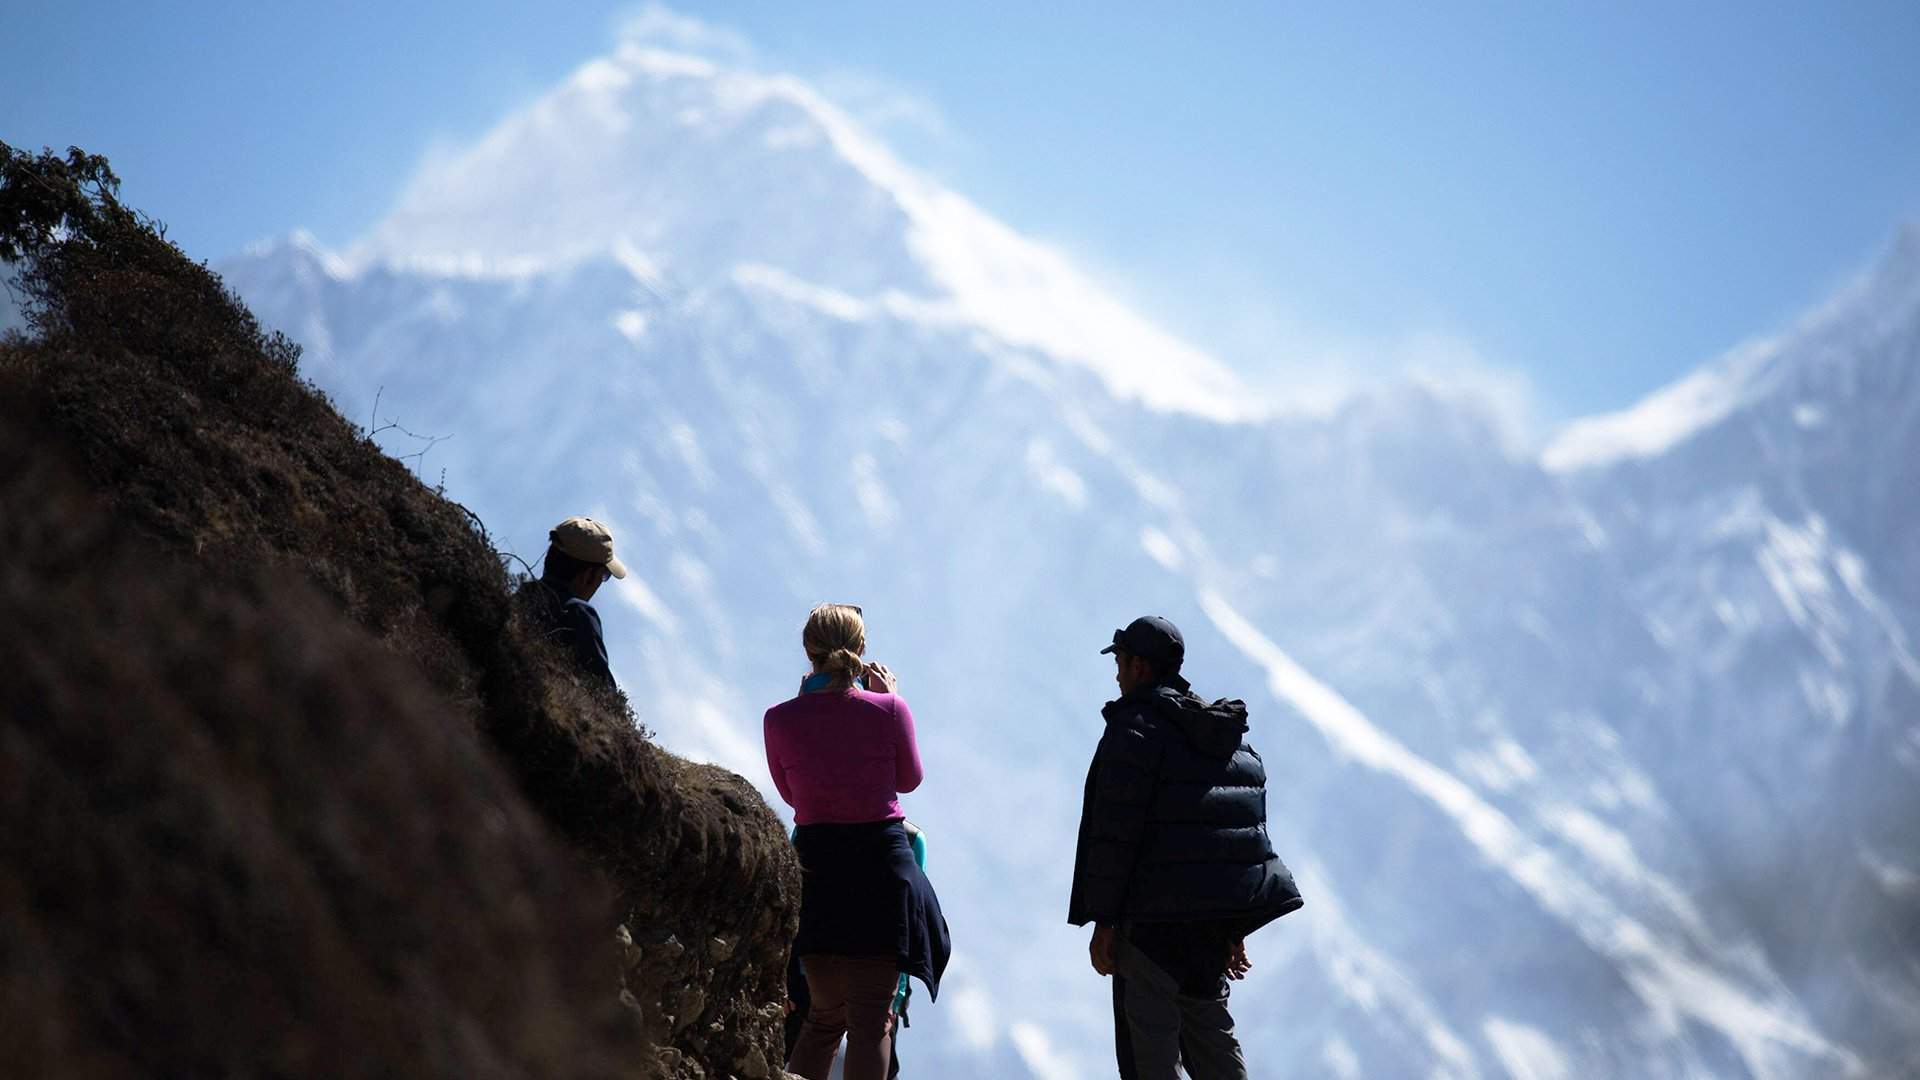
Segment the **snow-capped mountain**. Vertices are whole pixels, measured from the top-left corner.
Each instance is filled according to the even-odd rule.
[[[1198,691],[1245,698],[1271,775],[1271,826],[1309,904],[1250,941],[1256,971],[1233,995],[1254,1076],[1897,1076],[1920,1069],[1920,786],[1920,514],[1910,509],[1920,451],[1920,230],[1907,229],[1880,267],[1796,329],[1736,353],[1627,414],[1575,424],[1538,459],[1519,457],[1472,402],[1413,386],[1365,394],[1329,416],[1263,411],[1225,368],[1109,299],[1061,258],[912,171],[803,83],[628,44],[423,174],[367,238],[338,254],[296,237],[221,267],[259,316],[307,344],[307,372],[351,414],[444,436],[419,462],[521,554],[536,558],[552,521],[583,511],[611,522],[633,576],[601,597],[617,674],[664,745],[729,765],[768,788],[757,719],[798,685],[800,624],[813,602],[844,599],[866,607],[873,653],[897,669],[919,721],[929,781],[905,802],[932,838],[929,870],[948,908],[957,955],[940,1002],[919,1004],[901,1049],[915,1076],[1093,1076],[1111,1069],[1108,995],[1064,913],[1082,778],[1113,683],[1101,649],[1114,626],[1151,611],[1182,625]]]
[[[799,288],[850,313],[876,308],[910,315],[917,321],[986,328],[1008,342],[1047,349],[1056,358],[1092,366],[1120,393],[1222,417],[1246,411],[1234,379],[1212,359],[1171,337],[1105,296],[1055,254],[1021,237],[961,198],[918,177],[799,80],[725,70],[708,61],[628,43],[610,57],[587,64],[555,92],[505,121],[476,147],[419,175],[390,217],[355,249],[354,257],[442,268],[537,268],[614,250],[687,286],[742,276],[768,289]]]

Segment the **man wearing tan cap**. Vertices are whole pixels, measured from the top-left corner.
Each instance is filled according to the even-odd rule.
[[[528,584],[521,593],[528,598],[547,639],[568,650],[590,680],[614,687],[597,611],[588,602],[606,580],[627,577],[626,567],[614,556],[612,536],[606,526],[588,517],[569,517],[550,530],[550,544],[543,561],[541,580]]]

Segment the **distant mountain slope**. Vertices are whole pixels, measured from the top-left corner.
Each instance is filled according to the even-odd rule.
[[[1907,937],[1920,856],[1909,844],[1914,688],[1898,645],[1920,627],[1912,509],[1880,477],[1912,477],[1913,321],[1899,285],[1834,310],[1832,338],[1877,343],[1862,388],[1775,423],[1770,387],[1841,378],[1817,336],[1781,344],[1704,431],[1765,429],[1767,452],[1692,458],[1708,437],[1585,441],[1634,451],[1516,458],[1474,404],[1412,386],[1378,390],[1320,418],[1264,414],[1206,358],[1098,297],[1071,270],[893,162],[800,84],[632,48],[596,64],[421,179],[392,218],[344,255],[293,241],[229,263],[228,274],[259,312],[310,344],[314,375],[355,416],[379,399],[416,429],[454,435],[421,463],[527,553],[553,519],[584,510],[613,522],[636,573],[605,606],[616,669],[666,743],[762,779],[757,715],[799,681],[798,627],[809,604],[842,599],[866,606],[875,652],[901,672],[921,726],[930,779],[906,803],[934,839],[930,869],[955,927],[956,965],[939,1005],[919,1008],[903,1049],[921,1076],[1098,1076],[1110,1068],[1105,987],[1086,969],[1084,935],[1062,923],[1080,784],[1112,683],[1098,651],[1113,626],[1155,610],[1186,628],[1199,690],[1247,699],[1271,775],[1275,840],[1301,873],[1309,907],[1255,937],[1256,975],[1234,991],[1256,1074],[1285,1067],[1327,1076],[1897,1076],[1920,1051]],[[1742,491],[1791,491],[1785,460],[1819,464],[1821,526],[1798,503],[1763,502],[1743,518]]]
[[[1920,838],[1907,824],[1920,806],[1920,509],[1920,225],[1909,224],[1876,267],[1792,330],[1692,377],[1724,386],[1725,411],[1701,414],[1656,454],[1576,457],[1569,449],[1619,438],[1661,407],[1661,400],[1572,431],[1549,453],[1608,538],[1608,551],[1633,573],[1632,594],[1670,659],[1661,682],[1676,729],[1663,739],[1689,755],[1671,784],[1683,815],[1707,844],[1714,882],[1771,941],[1784,974],[1882,1059],[1915,1065],[1914,1018],[1920,999],[1909,960],[1920,950]]]
[[[1900,400],[1897,370],[1911,349],[1911,313],[1920,302],[1920,220],[1905,224],[1878,265],[1784,334],[1743,345],[1716,362],[1622,412],[1581,420],[1567,426],[1542,453],[1547,468],[1562,472],[1599,469],[1668,454],[1687,443],[1784,401],[1797,428],[1811,431],[1827,424],[1827,406],[1869,406],[1863,397],[1894,390],[1893,401]]]

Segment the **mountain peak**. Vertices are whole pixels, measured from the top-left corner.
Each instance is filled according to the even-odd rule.
[[[902,295],[1015,347],[1093,370],[1117,394],[1156,408],[1233,421],[1256,416],[1255,396],[1221,363],[1140,317],[1079,272],[1063,254],[1022,236],[964,198],[899,162],[884,144],[800,78],[733,68],[711,59],[630,42],[576,70],[567,80],[466,147],[430,163],[413,179],[392,213],[351,249],[350,259],[419,266],[562,265],[624,247],[643,254],[668,277],[693,288],[731,281],[742,266],[770,268],[789,280],[863,301]]]
[[[1741,344],[1711,364],[1650,395],[1623,411],[1575,420],[1550,442],[1542,456],[1543,464],[1552,471],[1571,472],[1657,456],[1768,396],[1794,369],[1813,357],[1829,363],[1835,357],[1880,356],[1880,351],[1861,347],[1920,319],[1920,220],[1903,222],[1878,261],[1782,333]]]
[[[391,213],[353,248],[354,257],[404,263],[565,263],[627,243],[661,260],[677,276],[693,282],[722,277],[741,261],[769,263],[828,287],[866,294],[886,286],[924,289],[903,242],[906,224],[897,202],[869,171],[886,167],[883,153],[854,144],[853,125],[795,79],[727,69],[708,59],[630,43],[579,67],[570,77],[531,104],[507,116],[477,142],[428,164],[415,176]]]
[[[1876,276],[1884,281],[1904,281],[1910,283],[1920,282],[1920,217],[1904,220],[1897,230],[1894,239],[1880,263]]]

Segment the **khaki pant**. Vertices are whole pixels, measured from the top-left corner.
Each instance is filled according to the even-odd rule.
[[[799,959],[807,981],[811,1004],[786,1069],[810,1080],[827,1080],[843,1034],[848,1038],[844,1080],[885,1080],[891,1051],[892,1023],[891,1006],[900,975],[896,958],[856,958],[812,953]]]

